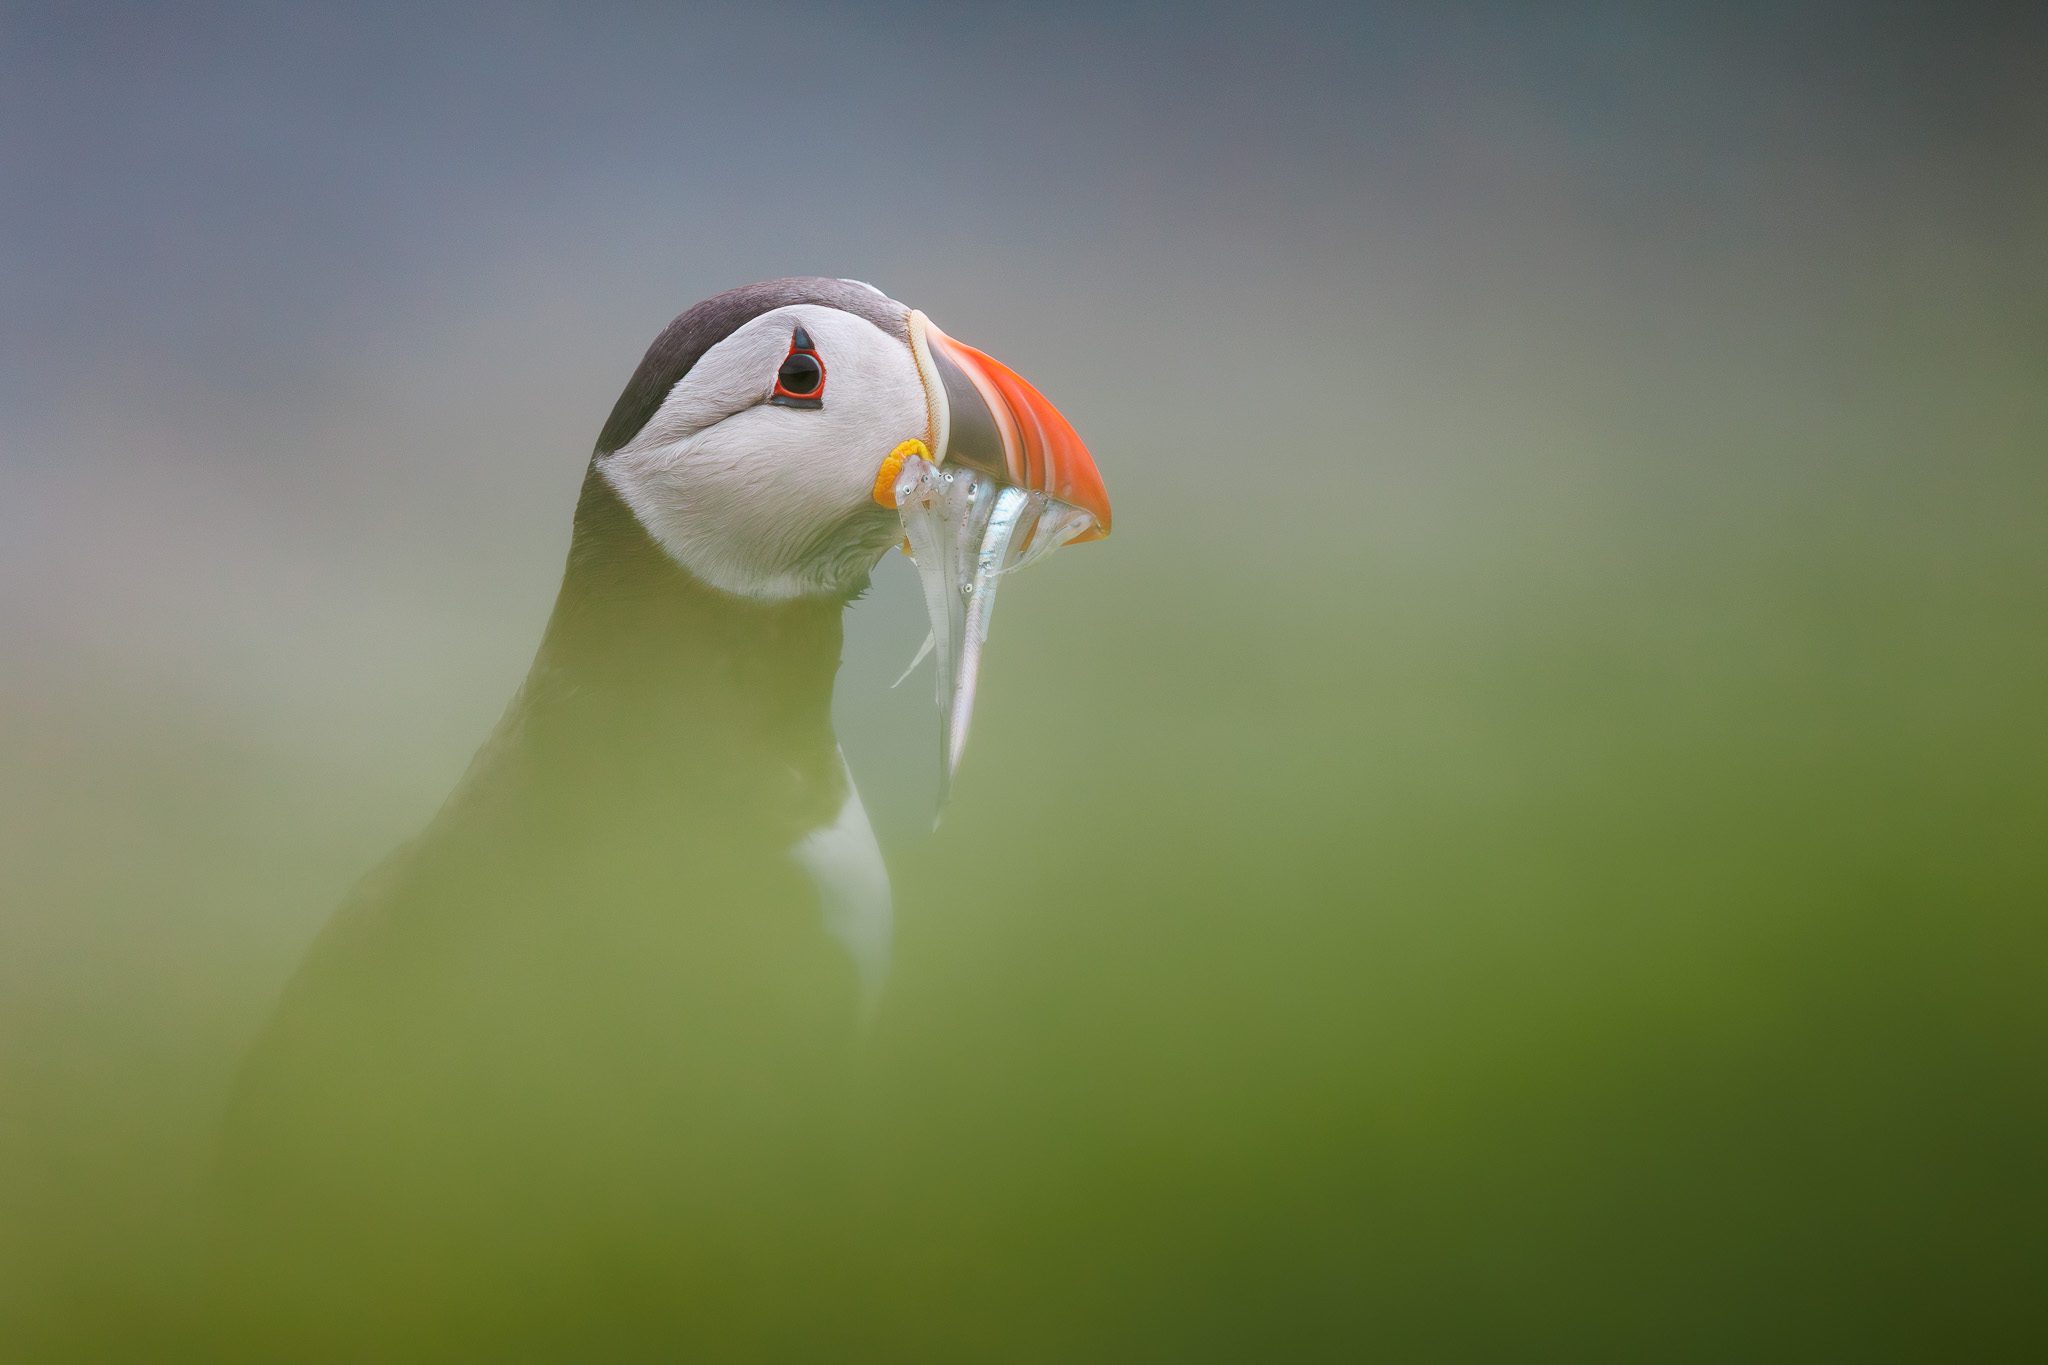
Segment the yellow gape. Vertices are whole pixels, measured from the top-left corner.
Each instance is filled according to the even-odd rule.
[[[913,455],[930,460],[930,452],[924,441],[914,438],[901,442],[884,460],[878,470],[872,491],[874,501],[885,508],[895,509],[897,505],[896,484],[904,462]]]

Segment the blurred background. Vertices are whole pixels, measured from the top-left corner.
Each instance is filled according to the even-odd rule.
[[[793,272],[866,278],[1034,379],[1088,438],[1116,500],[1116,537],[1057,557],[1003,594],[967,763],[944,828],[930,834],[937,734],[925,681],[887,688],[924,633],[912,574],[893,557],[850,619],[838,725],[894,870],[901,938],[886,1020],[894,1118],[930,1182],[870,1248],[893,1290],[838,1310],[909,1359],[1981,1358],[2040,1349],[2048,1015],[2048,20],[2019,6],[857,6],[0,6],[0,1321],[13,1359],[134,1349],[189,1295],[200,1175],[228,1078],[290,969],[351,882],[429,817],[518,684],[552,600],[590,443],[646,343],[678,310],[726,286]]]

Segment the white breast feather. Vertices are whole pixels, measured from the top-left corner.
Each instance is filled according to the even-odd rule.
[[[871,1011],[879,999],[889,965],[893,923],[892,895],[887,870],[868,818],[848,770],[847,796],[833,824],[814,830],[796,845],[791,854],[818,887],[824,927],[842,944],[853,961],[861,979],[864,1011]]]

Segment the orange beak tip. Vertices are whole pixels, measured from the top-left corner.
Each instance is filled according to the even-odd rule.
[[[927,335],[936,355],[970,386],[987,410],[988,423],[980,427],[984,439],[967,441],[974,454],[951,448],[945,456],[991,469],[999,458],[1003,473],[1017,486],[1049,495],[1089,513],[1096,524],[1074,542],[1106,538],[1111,526],[1110,504],[1098,467],[1074,427],[1034,385],[993,357],[928,326]],[[964,422],[957,415],[953,425],[953,446],[960,447]],[[995,442],[1001,446],[999,457],[992,447]]]

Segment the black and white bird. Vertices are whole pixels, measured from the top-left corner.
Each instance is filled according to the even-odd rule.
[[[790,277],[730,290],[691,307],[657,336],[606,420],[584,477],[563,584],[530,672],[500,724],[431,825],[361,885],[322,934],[245,1072],[230,1125],[228,1160],[243,1203],[288,1252],[314,1247],[389,1280],[420,1255],[420,1281],[447,1287],[456,1248],[493,1238],[499,1260],[560,1255],[563,1240],[719,1226],[723,1248],[802,1224],[800,1191],[854,1036],[861,998],[877,990],[890,951],[890,881],[830,723],[844,609],[903,535],[894,478],[909,453],[1053,496],[1108,530],[1109,506],[1093,462],[1065,418],[1016,374],[865,283]],[[743,1265],[745,1256],[704,1252],[704,1265]],[[394,1242],[440,1249],[391,1256]]]

